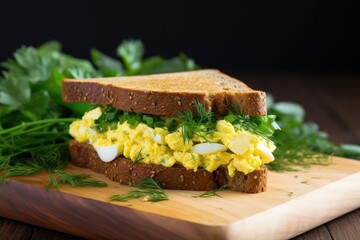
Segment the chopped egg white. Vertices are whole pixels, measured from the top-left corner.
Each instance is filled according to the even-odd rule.
[[[97,108],[86,113],[81,120],[74,121],[70,126],[70,133],[77,141],[93,145],[99,156],[102,161],[107,162],[114,160],[117,156],[122,155],[134,161],[141,163],[162,165],[168,167],[178,164],[195,171],[201,167],[210,172],[215,171],[218,167],[223,166],[227,167],[230,176],[234,176],[236,171],[240,171],[246,174],[260,168],[261,165],[273,161],[274,157],[272,153],[276,148],[273,142],[234,127],[231,123],[225,120],[219,120],[216,124],[216,131],[208,136],[205,139],[195,134],[191,140],[184,141],[180,128],[172,132],[165,128],[152,128],[143,123],[139,123],[136,127],[131,127],[127,122],[119,123],[114,127],[104,132],[97,132],[94,121],[101,116],[101,108]]]
[[[156,131],[153,138],[156,143],[161,144],[165,144],[165,142],[164,138],[158,133]]]
[[[200,143],[195,145],[194,145],[192,149],[191,148],[192,152],[194,152],[200,154],[208,154],[215,153],[221,151],[226,151],[227,149],[227,148],[224,144],[214,143]]]
[[[248,135],[245,135],[241,136],[237,136],[232,139],[228,147],[234,153],[238,155],[242,155],[243,154],[249,150],[251,146],[251,142],[253,139],[253,137]]]
[[[264,163],[268,163],[274,160],[275,159],[272,153],[268,147],[266,146],[261,142],[258,142],[254,151],[255,154],[259,155]]]
[[[98,146],[94,145],[94,147],[96,151],[97,152],[100,159],[105,162],[109,162],[115,159],[119,154],[118,150],[118,146],[117,145],[103,146]]]

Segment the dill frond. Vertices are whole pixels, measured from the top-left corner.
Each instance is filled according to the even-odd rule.
[[[54,186],[56,190],[60,190],[60,184],[68,184],[72,186],[73,187],[81,187],[85,186],[98,187],[104,187],[108,185],[105,182],[96,180],[91,178],[90,175],[84,174],[75,174],[68,172],[60,170],[55,170],[54,172],[57,176],[58,177],[54,178],[51,173],[49,173],[50,177],[50,181],[45,187],[46,191],[47,190],[53,186]]]
[[[192,197],[197,198],[209,198],[214,196],[221,197],[221,196],[217,194],[220,190],[221,191],[228,189],[228,185],[224,185],[222,186],[217,189],[207,191],[200,195],[196,196],[192,196]]]
[[[145,178],[140,180],[138,184],[134,185],[135,189],[126,194],[116,195],[112,195],[110,198],[111,201],[116,201],[125,202],[130,200],[139,198],[144,197],[143,199],[144,201],[155,202],[161,201],[168,200],[168,198],[164,191],[161,187],[157,181],[151,178]]]

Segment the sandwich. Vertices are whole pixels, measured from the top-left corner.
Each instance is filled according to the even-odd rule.
[[[70,126],[70,134],[74,139],[69,142],[70,157],[73,165],[90,169],[105,175],[112,180],[125,184],[137,183],[144,178],[153,178],[165,189],[209,191],[226,185],[231,190],[249,193],[258,193],[266,190],[267,174],[266,164],[274,160],[273,152],[276,148],[271,139],[273,132],[279,128],[273,116],[267,116],[265,92],[253,90],[244,83],[217,70],[197,70],[187,72],[155,74],[151,75],[87,79],[64,79],[62,83],[64,102],[87,102],[92,104],[93,108],[84,114],[82,118],[73,122]]]

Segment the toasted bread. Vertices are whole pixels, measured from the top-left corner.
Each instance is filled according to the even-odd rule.
[[[158,74],[143,76],[115,77],[111,78],[81,79],[65,79],[62,84],[63,90],[63,100],[66,102],[87,102],[104,105],[111,105],[116,108],[125,111],[135,112],[155,115],[170,116],[180,111],[190,110],[195,111],[194,100],[204,104],[207,109],[219,115],[226,114],[228,107],[228,103],[235,104],[239,109],[242,114],[251,116],[266,115],[266,97],[264,92],[252,90],[247,85],[240,81],[222,73],[217,70],[199,70],[189,72]]]
[[[242,82],[216,70],[199,70],[189,72],[158,74],[143,76],[135,76],[89,79],[69,79],[63,80],[63,101],[68,102],[88,102],[103,105],[111,105],[119,110],[163,116],[172,116],[179,112],[189,110],[196,112],[195,100],[204,105],[207,110],[221,116],[228,112],[229,104],[235,105],[242,114],[253,116],[266,115],[266,97],[264,92],[253,90]],[[104,174],[112,180],[127,184],[137,182],[143,178],[153,178],[158,181],[163,188],[169,189],[206,191],[215,189],[226,184],[232,190],[250,193],[256,193],[266,191],[267,169],[264,164],[259,169],[247,174],[237,171],[233,177],[229,176],[226,166],[221,166],[212,172],[206,170],[200,167],[195,171],[179,165],[168,167],[153,164],[135,163],[121,155],[110,162],[102,162],[92,145],[71,140],[69,145],[71,160],[74,165],[91,169],[96,172]]]
[[[212,173],[201,168],[196,171],[187,169],[181,166],[163,167],[165,166],[136,163],[122,156],[117,157],[116,159],[108,163],[101,161],[92,145],[77,142],[76,140],[69,141],[70,156],[73,164],[80,167],[87,168],[99,173],[104,174],[113,181],[117,181],[126,184],[135,183],[144,178],[152,178],[159,182],[162,187],[166,189],[189,190],[206,191],[216,189],[226,184],[232,190],[248,193],[258,193],[266,190],[267,174],[267,169],[264,165],[258,170],[256,170],[246,175],[238,171],[234,177],[229,177],[226,168],[221,167]]]

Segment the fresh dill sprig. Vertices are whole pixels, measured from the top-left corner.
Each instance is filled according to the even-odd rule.
[[[221,196],[217,194],[220,191],[226,190],[228,187],[228,185],[224,185],[222,186],[217,189],[207,191],[200,195],[196,196],[192,196],[192,197],[197,198],[209,198],[214,196],[221,197]]]
[[[181,128],[182,135],[184,142],[188,141],[192,139],[193,135],[197,135],[202,138],[206,141],[208,141],[207,136],[213,134],[216,128],[216,118],[211,111],[206,111],[206,107],[197,100],[193,100],[196,107],[197,113],[195,116],[193,112],[189,110],[182,113],[178,113],[179,118],[182,119]]]
[[[198,114],[194,114],[189,110],[178,114],[182,122],[180,125],[183,138],[185,142],[191,140],[194,135],[197,135],[206,141],[208,141],[207,136],[213,134],[216,129],[216,123],[220,118],[213,115],[212,111],[206,111],[206,106],[195,100],[194,101],[196,108]],[[260,136],[268,140],[272,136],[275,131],[280,129],[280,128],[275,121],[276,115],[260,116],[249,116],[241,114],[237,106],[229,103],[228,115],[223,118],[239,129],[247,131],[258,136]]]
[[[68,133],[68,124],[76,119],[71,118],[61,118],[57,119],[46,119],[29,122],[25,122],[19,125],[6,129],[0,130],[0,175],[5,183],[7,178],[12,176],[31,175],[42,170],[55,171],[53,170],[63,169],[68,161],[68,146],[67,142],[70,137]]]
[[[41,166],[34,162],[30,161],[25,161],[21,162],[18,162],[15,164],[11,166],[7,166],[7,167],[3,169],[3,173],[0,177],[0,183],[5,183],[7,182],[9,177],[16,176],[26,176],[34,174],[42,170],[43,169],[42,166]]]
[[[270,170],[281,172],[288,171],[297,171],[299,167],[304,168],[308,168],[314,165],[329,165],[331,161],[330,155],[334,154],[336,147],[327,140],[326,136],[322,135],[312,124],[306,123],[301,123],[290,121],[286,121],[286,125],[282,126],[282,131],[276,132],[274,135],[274,142],[277,148],[274,152],[275,160],[267,165]]]
[[[112,195],[110,198],[111,201],[117,201],[124,202],[142,197],[144,197],[142,201],[156,202],[161,201],[168,200],[168,198],[164,191],[161,187],[157,181],[151,178],[145,178],[140,180],[138,184],[134,185],[135,189],[126,194],[116,195]]]
[[[142,152],[142,148],[141,148],[135,160],[134,159],[134,163],[138,163],[142,161],[144,158],[141,152]]]
[[[273,139],[274,143],[277,147],[274,152],[275,160],[267,165],[270,170],[282,172],[287,171],[296,171],[300,168],[307,168],[313,165],[329,165],[331,161],[330,155],[339,155],[339,148],[328,140],[327,134],[320,131],[318,126],[314,123],[308,123],[304,122],[304,110],[299,104],[284,102],[274,103],[268,107],[268,113],[277,115],[277,120],[282,129],[281,131],[275,131]]]
[[[60,190],[60,184],[68,184],[72,186],[73,187],[81,187],[85,186],[98,187],[104,187],[108,185],[105,182],[92,179],[89,174],[75,174],[61,170],[56,170],[53,172],[57,175],[56,179],[50,172],[50,181],[46,186],[45,184],[45,189],[47,190],[54,186],[56,190]]]

